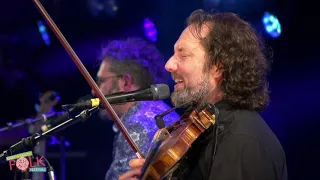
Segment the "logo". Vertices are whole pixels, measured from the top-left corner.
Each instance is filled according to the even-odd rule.
[[[39,157],[36,157],[36,161],[37,162],[33,163],[33,156],[32,151],[27,151],[29,152],[26,152],[18,154],[11,156],[6,157],[6,159],[9,163],[10,170],[13,170],[14,165],[18,170],[23,171],[36,172],[46,172],[46,166],[43,162],[44,158],[42,155],[39,159]]]

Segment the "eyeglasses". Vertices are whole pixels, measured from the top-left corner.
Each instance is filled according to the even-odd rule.
[[[107,81],[108,79],[112,78],[116,78],[123,77],[123,75],[116,75],[116,76],[102,77],[96,77],[95,80],[98,85],[103,83]]]

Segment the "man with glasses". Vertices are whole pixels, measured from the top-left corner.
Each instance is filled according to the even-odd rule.
[[[164,64],[164,60],[162,56],[155,46],[139,38],[129,38],[125,40],[115,40],[108,43],[102,50],[100,59],[101,63],[97,76],[97,83],[101,92],[105,95],[120,92],[128,92],[151,87],[149,85],[167,82],[165,69],[163,68]],[[136,102],[130,102],[122,104],[112,105],[112,107],[117,114],[124,125],[127,129],[131,137],[144,155],[146,155],[154,135],[158,129],[156,123],[154,116],[163,112],[171,108],[164,101],[140,101]],[[106,180],[118,179],[119,175],[131,169],[128,165],[130,159],[137,157],[116,125],[114,123],[113,128],[116,134],[114,138],[113,161],[105,177]],[[163,118],[166,124],[169,125],[179,119],[179,115],[174,111]],[[100,110],[99,115],[102,119],[112,119],[108,113],[107,110]],[[94,91],[91,92],[95,96]]]

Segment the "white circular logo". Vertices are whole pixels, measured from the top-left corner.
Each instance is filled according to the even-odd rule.
[[[29,160],[28,162],[27,158],[23,157],[18,159],[17,159],[16,163],[16,167],[20,170],[22,171],[26,171],[28,169],[29,165]]]

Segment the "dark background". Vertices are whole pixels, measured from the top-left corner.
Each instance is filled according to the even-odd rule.
[[[318,23],[320,18],[316,4],[306,1],[299,0],[294,1],[284,0],[273,1],[251,0],[228,0],[215,7],[215,11],[232,11],[238,13],[244,18],[254,24],[274,53],[270,78],[271,104],[262,115],[279,138],[286,152],[288,165],[289,179],[298,180],[318,179],[319,149],[317,142],[319,138],[319,86],[320,82],[319,59],[319,33]],[[37,28],[37,20],[43,20],[33,1],[17,0],[0,2],[0,81],[1,85],[0,94],[0,126],[5,126],[7,122],[32,117],[36,114],[34,106],[38,101],[39,94],[49,90],[53,90],[61,94],[61,100],[54,110],[61,111],[61,105],[75,102],[81,97],[90,93],[90,87],[51,30],[47,27],[51,42],[50,46],[45,45]],[[214,2],[219,2],[219,0],[183,0],[137,0],[133,1],[125,0],[106,0],[97,2],[114,3],[119,7],[117,13],[104,13],[94,16],[90,13],[88,4],[96,1],[90,0],[43,0],[42,3],[92,76],[96,75],[97,67],[96,56],[102,44],[110,39],[135,35],[144,36],[143,20],[146,16],[154,21],[158,31],[158,37],[155,43],[167,60],[172,53],[174,43],[178,38],[185,26],[185,19],[194,10],[200,8],[210,8]],[[113,132],[111,122],[103,121],[94,116],[89,120],[83,123],[79,123],[59,133],[72,144],[67,148],[66,171],[66,179],[103,179],[111,161]],[[261,19],[264,11],[269,11],[277,16],[280,21],[282,29],[281,36],[275,39],[269,37],[263,30]],[[60,150],[58,145],[48,147],[48,158],[56,170],[57,178],[60,179]],[[13,179],[13,172],[9,171],[8,164],[0,164],[0,180]],[[168,83],[173,87],[171,79]]]

